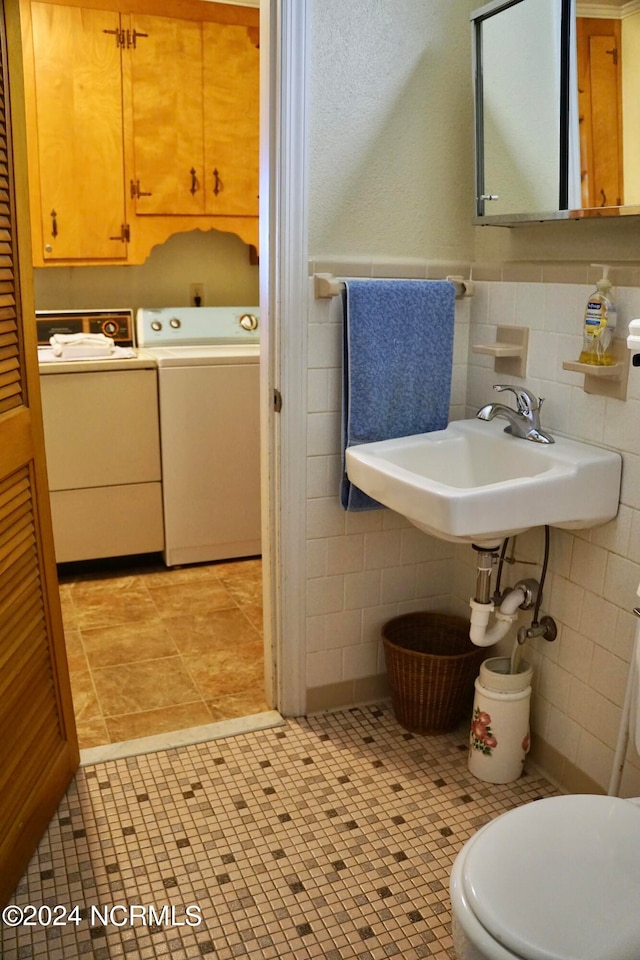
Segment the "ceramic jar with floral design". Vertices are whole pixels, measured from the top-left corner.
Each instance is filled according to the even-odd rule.
[[[510,673],[510,657],[489,658],[481,665],[479,677],[475,680],[475,693],[470,732],[468,766],[471,773],[483,781],[494,783],[506,783],[516,780],[522,772],[526,755],[529,749],[529,714],[533,671],[530,665],[522,660],[515,675]]]

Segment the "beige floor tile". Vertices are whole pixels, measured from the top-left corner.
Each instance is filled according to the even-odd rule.
[[[214,610],[235,607],[235,601],[224,585],[215,578],[209,580],[159,586],[149,586],[148,591],[161,617],[190,616],[197,614],[207,614]]]
[[[142,621],[123,624],[116,627],[105,627],[82,630],[82,638],[89,665],[91,669],[146,660],[154,660],[176,655],[179,651],[160,617],[150,621]]]
[[[144,582],[149,586],[170,585],[197,582],[218,578],[215,564],[197,564],[182,567],[178,566],[170,568],[163,566],[156,569],[139,571],[144,578]]]
[[[106,572],[96,572],[92,574],[81,575],[68,583],[72,598],[81,598],[85,596],[91,596],[96,593],[105,592],[113,596],[139,587],[144,584],[138,573],[130,572],[123,573],[108,571]]]
[[[86,749],[111,743],[112,741],[105,722],[102,716],[88,718],[76,719],[76,725],[79,744],[80,749]]]
[[[242,602],[240,606],[243,613],[254,627],[262,635],[264,627],[264,615],[262,601],[257,601],[255,602]]]
[[[262,559],[254,559],[238,564],[224,563],[219,569],[219,578],[236,601],[247,618],[262,635],[263,629],[263,604]]]
[[[207,705],[214,721],[238,718],[268,711],[270,708],[260,691],[247,691],[245,695],[223,695],[207,701]]]
[[[69,629],[65,628],[65,646],[67,657],[67,661],[70,672],[73,673],[89,670],[89,666],[84,648],[80,631],[77,629]]]
[[[77,629],[77,618],[76,609],[72,599],[71,589],[71,585],[63,584],[60,587],[60,598],[62,618],[65,630]]]
[[[262,566],[260,561],[256,562],[249,561],[235,569],[230,565],[220,569],[218,577],[238,603],[251,603],[262,602]]]
[[[72,575],[60,586],[74,696],[79,705],[78,731],[81,748],[168,731],[211,722],[268,710],[263,691],[263,665],[262,562],[260,558],[167,568],[160,563],[125,569]]]
[[[200,694],[179,656],[93,669],[92,673],[99,702],[105,717],[110,717],[188,703],[200,698]]]
[[[103,716],[97,697],[90,670],[70,671],[71,684],[74,713],[77,723]]]
[[[239,608],[233,607],[195,616],[175,617],[167,618],[163,621],[181,655],[193,655],[206,654],[226,649],[234,649],[238,646],[248,643],[256,643],[260,638],[258,632]]]
[[[218,696],[243,694],[248,690],[262,689],[264,673],[263,646],[261,640],[254,643],[207,654],[202,653],[194,656],[183,656],[183,660],[203,698],[208,701]]]
[[[157,611],[145,586],[138,584],[114,591],[105,589],[103,585],[95,586],[84,584],[82,590],[72,594],[76,623],[80,630],[122,624],[128,624],[133,621],[150,620],[157,616]]]
[[[208,707],[201,699],[191,703],[149,710],[116,717],[107,717],[106,724],[110,738],[109,742],[119,742],[124,740],[140,738],[209,724],[215,719]]]
[[[234,579],[249,578],[257,579],[262,577],[262,559],[258,556],[244,559],[221,561],[216,562],[213,566],[214,570],[219,577],[230,577]]]

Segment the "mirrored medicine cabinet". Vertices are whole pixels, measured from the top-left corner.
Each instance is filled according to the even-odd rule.
[[[475,89],[476,223],[505,225],[548,220],[640,215],[640,11],[637,4],[616,0],[596,4],[571,0],[494,0],[471,14]]]

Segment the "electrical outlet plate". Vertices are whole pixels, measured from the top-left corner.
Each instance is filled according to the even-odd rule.
[[[194,283],[196,282],[190,284],[189,291],[189,302],[191,306],[203,306],[205,301],[205,287],[204,283]]]

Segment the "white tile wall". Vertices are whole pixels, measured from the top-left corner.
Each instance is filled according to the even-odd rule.
[[[457,303],[451,419],[469,416],[492,397],[492,385],[499,381],[524,382],[494,373],[492,358],[471,352],[469,344],[494,341],[497,323],[529,326],[530,348],[526,386],[545,398],[542,419],[549,431],[618,449],[624,458],[621,503],[618,518],[602,527],[574,533],[554,529],[542,611],[554,616],[560,631],[554,644],[539,639],[527,645],[526,655],[535,668],[532,726],[537,735],[605,789],[610,775],[636,621],[631,612],[640,580],[640,369],[631,368],[627,402],[585,395],[580,375],[562,370],[563,359],[577,359],[581,345],[581,319],[592,284],[478,281],[473,299]],[[379,636],[382,625],[393,616],[414,609],[439,609],[466,614],[476,575],[471,551],[429,538],[388,510],[345,515],[338,502],[340,462],[341,303],[337,300],[315,301],[311,290],[308,371],[307,686],[313,688],[385,672]],[[540,574],[543,540],[540,529],[516,538],[516,558],[533,562],[535,566],[519,564],[505,570],[503,584]],[[617,292],[620,335],[632,317],[640,316],[640,288],[625,287]],[[632,751],[622,787],[625,795],[640,794],[640,761]],[[380,275],[369,260],[339,270],[340,263],[315,266],[320,271],[332,270],[337,275]],[[424,276],[424,264],[412,262],[395,275]]]
[[[531,727],[551,746],[606,789],[608,783],[618,731],[636,620],[631,614],[640,578],[640,370],[631,367],[627,401],[619,401],[585,394],[581,375],[562,370],[562,360],[577,359],[581,345],[581,320],[591,284],[479,282],[471,308],[470,343],[493,341],[498,322],[530,327],[530,349],[526,381],[518,381],[545,398],[542,414],[543,426],[553,432],[616,449],[623,456],[623,482],[618,518],[599,528],[573,533],[553,529],[551,557],[543,609],[557,621],[560,636],[552,645],[540,639],[527,645],[526,656],[536,667]],[[496,376],[491,358],[470,352],[467,400],[469,414],[491,398],[493,382],[517,382],[516,378]],[[623,337],[630,319],[640,315],[640,288],[625,287],[617,291],[618,334]],[[516,556],[541,560],[541,539],[530,534],[516,539]],[[627,792],[640,792],[640,761],[631,749],[630,764],[623,785]],[[515,568],[510,577],[540,575],[540,568]]]
[[[453,546],[426,536],[390,510],[346,514],[340,506],[338,496],[341,468],[342,300],[314,300],[310,281],[310,316],[308,345],[307,450],[307,686],[318,687],[371,676],[385,672],[380,632],[383,624],[393,616],[416,609],[451,609]],[[329,270],[341,276],[369,276],[424,277],[468,272],[468,265],[432,273],[426,261],[366,261],[354,263],[335,261],[315,267],[320,273]],[[469,300],[457,302],[451,406],[452,419],[464,416],[470,309]]]

